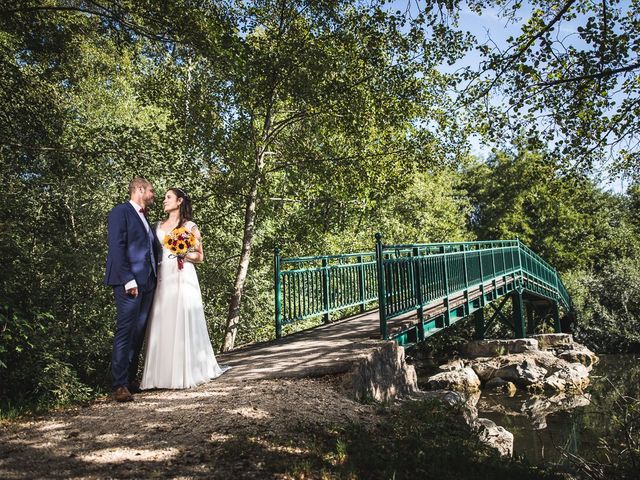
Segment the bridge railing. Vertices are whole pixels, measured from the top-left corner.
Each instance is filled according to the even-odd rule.
[[[282,326],[314,317],[323,316],[325,322],[329,322],[331,314],[351,308],[358,307],[361,312],[365,310],[367,305],[377,301],[377,287],[375,254],[371,252],[289,258],[281,258],[278,250],[276,250],[274,264],[275,279],[276,333],[278,339],[282,334]]]
[[[382,337],[387,338],[387,321],[413,310],[421,316],[421,308],[442,298],[446,307],[450,297],[462,294],[468,297],[472,289],[490,282],[495,289],[497,281],[527,290],[562,304],[566,310],[571,310],[571,300],[556,270],[518,240],[506,240],[446,243],[383,245],[379,233],[376,237],[376,251],[347,254],[289,258],[281,258],[277,249],[274,262],[275,280],[276,336],[282,336],[282,326],[321,315],[327,323],[332,313],[342,312],[357,307],[363,312],[370,303],[378,302],[380,310],[380,326]]]
[[[381,335],[387,337],[386,321],[416,309],[421,316],[420,309],[440,298],[448,299],[454,293],[468,291],[470,287],[501,277],[512,275],[520,269],[518,244],[517,240],[398,245],[382,245],[381,236],[376,235],[377,243],[378,277],[379,286]]]
[[[521,249],[522,266],[524,285],[527,289],[544,295],[554,300],[558,300],[566,310],[572,310],[572,304],[571,299],[561,278],[556,269],[552,267],[543,259],[524,244],[518,240],[520,251]],[[548,288],[551,286],[555,288]]]

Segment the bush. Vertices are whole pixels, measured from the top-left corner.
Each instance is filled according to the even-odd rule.
[[[576,271],[565,275],[567,286],[572,296],[578,316],[574,332],[576,340],[585,344],[590,348],[600,353],[613,353],[640,352],[640,259],[627,258],[620,260],[614,260],[599,271]]]

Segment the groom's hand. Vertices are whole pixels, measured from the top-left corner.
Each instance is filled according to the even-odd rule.
[[[137,286],[126,291],[127,295],[130,297],[134,298],[138,296],[138,290]]]

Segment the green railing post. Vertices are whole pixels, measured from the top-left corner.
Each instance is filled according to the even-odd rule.
[[[364,277],[364,273],[363,256],[357,256],[357,261],[359,265],[358,270],[358,285],[360,304],[360,311],[362,314],[365,310],[365,296]]]
[[[322,259],[322,277],[323,285],[322,283],[323,299],[323,307],[324,311],[323,318],[325,323],[330,323],[330,311],[329,288],[329,274],[328,261],[326,257]]]
[[[414,281],[414,290],[416,299],[418,306],[417,310],[418,322],[418,341],[422,341],[425,339],[424,324],[423,302],[422,289],[422,267],[419,252],[419,248],[415,247],[413,249]]]
[[[493,289],[491,297],[494,301],[497,297],[497,291],[496,274],[497,274],[496,270],[495,255],[495,251],[493,242],[491,242],[490,245],[491,252],[492,258],[492,283]]]
[[[480,290],[481,294],[480,301],[480,307],[482,307],[486,304],[486,300],[484,290],[484,281],[483,260],[482,255],[483,249],[476,247],[476,251],[478,252],[479,263],[480,281]]]
[[[468,272],[467,259],[466,248],[466,244],[462,244],[463,260],[463,268],[465,284],[465,289],[464,293],[465,301],[465,315],[469,315],[470,311],[469,298],[469,294],[468,289],[469,291]]]
[[[516,240],[516,244],[518,252],[518,267],[522,285],[524,285],[524,278],[522,262],[521,254],[521,250],[519,237],[517,237]]]
[[[281,338],[282,334],[281,302],[280,274],[280,252],[278,248],[274,248],[274,282],[275,304],[275,322],[276,338]]]
[[[445,285],[445,299],[442,301],[446,309],[444,313],[444,326],[447,327],[450,325],[449,298],[449,284],[448,267],[447,260],[446,247],[443,245],[441,248],[443,256],[443,270]]]
[[[382,240],[382,236],[379,232],[375,234],[376,242],[376,260],[378,280],[378,295],[379,309],[380,331],[382,338],[386,340],[388,339],[387,325],[386,320],[386,297],[383,247]]]

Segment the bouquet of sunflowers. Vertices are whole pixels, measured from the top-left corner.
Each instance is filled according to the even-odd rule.
[[[174,229],[164,237],[163,242],[164,246],[171,252],[170,258],[177,258],[178,266],[179,270],[183,270],[184,260],[188,253],[195,250],[197,240],[194,235],[183,227],[174,228]]]

